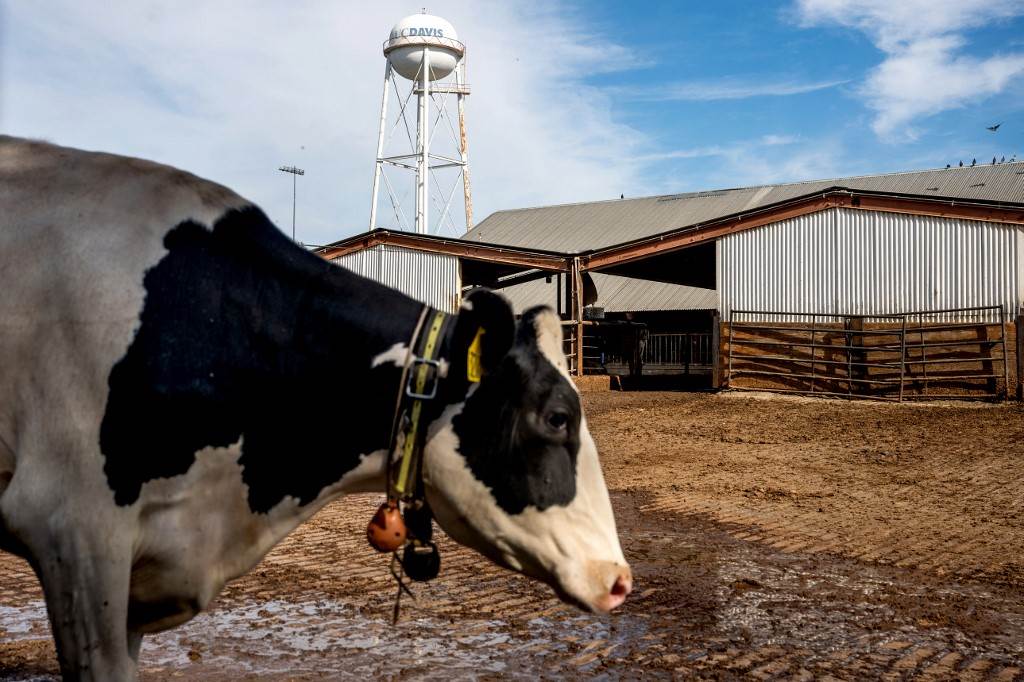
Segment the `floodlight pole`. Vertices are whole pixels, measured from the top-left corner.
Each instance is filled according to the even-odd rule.
[[[296,207],[297,176],[306,174],[304,170],[293,166],[282,166],[277,170],[292,174],[293,178],[293,209],[292,232],[292,237],[294,242],[296,236],[295,229]]]

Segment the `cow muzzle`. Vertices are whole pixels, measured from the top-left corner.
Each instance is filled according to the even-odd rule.
[[[588,573],[595,576],[596,582],[600,587],[597,595],[591,603],[591,610],[602,613],[607,613],[622,605],[632,590],[632,574],[629,566],[610,562],[592,562]]]
[[[632,576],[630,567],[626,567],[617,574],[611,588],[600,603],[598,605],[598,610],[604,612],[608,612],[622,605],[627,597],[632,591]]]
[[[632,590],[632,574],[629,566],[619,562],[591,560],[585,563],[579,572],[574,571],[564,574],[557,572],[551,585],[562,600],[594,613],[608,613],[622,605]]]

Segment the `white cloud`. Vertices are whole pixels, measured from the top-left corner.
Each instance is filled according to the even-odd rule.
[[[914,123],[919,119],[947,110],[969,105],[1001,92],[1015,79],[1024,75],[1024,54],[1012,52],[977,58],[962,53],[967,43],[964,33],[969,30],[1024,14],[1024,5],[1017,0],[823,0],[797,0],[796,13],[804,26],[836,24],[857,29],[867,34],[879,49],[886,53],[886,59],[872,71],[859,91],[876,113],[872,128],[882,138],[915,137],[917,133]]]
[[[659,160],[679,159],[683,160],[696,159],[699,163],[688,163],[677,168],[656,187],[654,193],[674,193],[682,191],[703,191],[727,188],[833,178],[868,170],[852,160],[850,152],[837,136],[807,139],[796,136],[767,134],[759,138],[722,145],[712,145],[672,151],[657,156]]]
[[[759,139],[759,144],[762,146],[774,146],[789,145],[797,142],[800,138],[796,136],[790,135],[766,134]]]
[[[613,89],[616,94],[642,101],[713,101],[746,99],[756,97],[797,95],[835,87],[847,81],[839,80],[803,82],[795,80],[765,81],[749,81],[732,78],[668,83],[652,87],[636,88],[624,87]]]
[[[856,161],[851,161],[849,152],[840,140],[833,138],[821,138],[807,141],[797,146],[782,149],[769,146],[750,152],[730,156],[727,163],[715,170],[721,186],[747,186],[834,178],[857,173]]]
[[[724,145],[711,145],[658,152],[640,155],[637,159],[642,162],[651,162],[678,159],[693,159],[698,158],[721,157],[737,160],[762,148],[791,145],[797,143],[801,138],[791,135],[767,134],[755,140],[743,140]]]
[[[280,164],[298,165],[308,172],[298,180],[298,235],[303,242],[326,242],[367,228],[383,65],[380,45],[406,8],[392,5],[311,0],[293,3],[256,2],[178,3],[162,0],[95,4],[64,0],[42,2],[5,2],[0,57],[0,131],[47,139],[58,143],[146,157],[178,166],[228,185],[262,205],[282,229],[290,229],[291,178],[275,170]],[[474,89],[466,105],[476,220],[499,208],[599,198],[640,192],[643,168],[631,156],[648,142],[642,134],[613,120],[609,96],[583,82],[586,75],[640,65],[628,48],[594,40],[594,29],[580,31],[581,19],[564,7],[538,3],[474,3],[467,0],[441,0],[429,8],[452,21],[469,48],[469,79]]]

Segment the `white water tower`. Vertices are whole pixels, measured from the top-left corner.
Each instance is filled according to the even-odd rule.
[[[404,17],[393,28],[382,48],[386,61],[369,229],[387,226],[379,224],[378,204],[381,185],[385,187],[391,205],[386,220],[397,229],[422,233],[439,233],[446,229],[459,235],[464,226],[453,219],[452,201],[460,184],[465,212],[464,229],[472,228],[472,210],[464,104],[469,88],[466,82],[466,50],[452,25],[446,19],[424,13]],[[414,195],[415,213],[411,222],[401,203],[402,191],[397,176],[410,171],[415,173]],[[451,95],[457,100],[457,121],[453,121],[447,107]],[[397,102],[397,113],[389,120],[388,107],[393,95]],[[409,122],[413,95],[416,99],[415,129]],[[432,202],[439,208],[432,230],[430,221]],[[408,80],[408,92],[401,86],[396,75]]]

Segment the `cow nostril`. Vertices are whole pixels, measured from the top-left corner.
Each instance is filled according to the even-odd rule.
[[[615,597],[626,597],[631,591],[631,579],[621,575],[616,578],[611,590],[610,594]]]
[[[632,587],[631,573],[627,570],[617,575],[609,591],[598,603],[598,610],[607,613],[622,605],[631,591]]]

